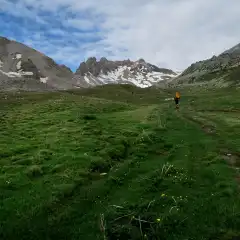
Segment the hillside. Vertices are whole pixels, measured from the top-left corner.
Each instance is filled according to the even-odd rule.
[[[181,93],[180,111],[176,111],[172,99],[175,90],[160,90],[156,88],[141,89],[130,85],[106,85],[95,88],[47,93],[24,93],[4,92],[0,93],[0,196],[1,200],[0,211],[0,232],[1,240],[41,240],[66,239],[70,240],[81,239],[93,240],[100,239],[125,240],[156,239],[179,240],[192,239],[231,240],[240,238],[239,168],[240,155],[239,120],[239,90],[231,88],[217,89],[213,91],[200,88],[186,88]]]
[[[239,75],[240,69],[240,44],[235,46],[224,52],[218,56],[214,56],[210,59],[205,60],[194,63],[180,74],[179,76],[171,81],[170,85],[175,86],[176,84],[191,85],[201,85],[206,84],[213,87],[219,87],[236,86],[240,85],[240,79]]]
[[[70,69],[63,65],[59,65],[55,63],[52,59],[37,51],[23,44],[10,40],[6,38],[0,37],[0,88],[6,90],[17,90],[38,91],[60,89],[66,89],[72,87],[71,81],[72,73]]]

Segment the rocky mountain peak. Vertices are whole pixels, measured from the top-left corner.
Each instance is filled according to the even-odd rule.
[[[146,63],[144,59],[141,58],[136,62],[141,63]]]
[[[128,59],[127,60],[117,61],[108,60],[107,58],[103,57],[98,61],[95,57],[92,57],[81,63],[74,76],[74,80],[76,81],[76,85],[82,87],[86,87],[104,84],[109,83],[131,83],[140,87],[146,87],[151,86],[157,82],[162,80],[166,80],[176,76],[176,73],[169,69],[159,68],[156,66],[146,62],[144,59],[140,59],[135,62]]]
[[[31,90],[64,89],[70,88],[72,86],[71,79],[73,74],[70,69],[63,65],[59,65],[49,57],[21,43],[16,42],[0,36],[0,89],[14,89]],[[70,81],[65,80],[69,79]]]
[[[67,72],[72,73],[72,70],[70,68],[63,64],[60,64],[59,67],[63,69],[63,70]]]
[[[86,63],[90,65],[96,63],[97,61],[96,57],[91,57],[87,59]]]
[[[103,57],[100,59],[101,64],[102,63],[104,63],[108,62],[107,58]]]
[[[130,60],[120,61],[111,61],[106,59],[108,58],[102,57],[98,62],[97,59],[95,57],[91,57],[87,59],[86,62],[82,62],[76,72],[77,75],[83,76],[87,73],[89,73],[93,75],[93,76],[97,76],[102,73],[106,74],[107,72],[115,70],[117,67],[125,65],[129,65],[131,63]]]

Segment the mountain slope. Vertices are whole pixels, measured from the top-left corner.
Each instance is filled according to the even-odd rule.
[[[135,62],[129,60],[119,61],[110,61],[105,58],[101,58],[98,62],[95,57],[91,57],[86,62],[82,62],[76,72],[73,79],[77,87],[88,87],[107,84],[111,83],[114,84],[132,84],[142,88],[149,87],[159,82],[159,81],[172,79],[172,78],[177,76],[177,74],[171,70],[163,68],[159,68],[151,64],[146,62],[142,59]]]
[[[217,56],[213,56],[212,58],[194,63],[184,71],[176,78],[170,82],[169,86],[173,86],[177,84],[185,84],[183,85],[190,84],[199,85],[206,84],[214,86],[225,87],[223,86],[240,85],[240,44],[235,46]]]
[[[240,43],[231,48],[223,52],[223,54],[238,54],[239,56],[240,52]]]
[[[70,69],[63,65],[59,65],[55,63],[52,59],[37,51],[23,44],[10,40],[6,38],[0,37],[0,88],[3,90],[12,90],[16,89],[27,90],[41,90],[66,89],[71,87],[71,81],[66,80],[72,78],[72,73]]]

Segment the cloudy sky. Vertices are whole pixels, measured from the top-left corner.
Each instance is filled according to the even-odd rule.
[[[46,54],[59,63],[66,64],[74,70],[78,67],[79,63],[91,56],[99,58],[104,56],[112,60],[129,58],[133,60],[140,58],[162,67],[166,67],[176,70],[182,70],[194,62],[216,55],[240,42],[240,0],[113,0],[0,0],[0,35],[22,42]]]

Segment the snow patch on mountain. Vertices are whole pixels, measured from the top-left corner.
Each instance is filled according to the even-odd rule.
[[[1,69],[3,67],[3,63],[0,59],[0,72],[4,75],[11,78],[17,77],[21,78],[19,77],[28,76],[32,76],[33,74],[33,72],[27,72],[22,70],[21,67],[21,61],[19,61],[16,65],[17,72],[13,72],[13,71],[6,72]],[[18,56],[18,60],[19,58],[20,60],[19,55],[22,55],[20,54],[16,56]]]
[[[33,76],[33,73],[31,72],[22,72],[24,71],[20,72],[5,72],[0,69],[0,72],[8,77],[13,78],[17,77],[20,78],[24,76]]]
[[[84,80],[89,84],[91,84],[91,83],[88,77],[86,76],[84,76]]]
[[[12,59],[21,59],[22,58],[22,54],[18,53],[16,53],[15,58]]]
[[[40,76],[40,82],[45,83],[47,83],[48,79],[48,77],[42,78]]]
[[[92,58],[86,62],[81,64],[73,79],[76,83],[76,86],[88,87],[92,86],[108,84],[132,84],[137,86],[141,88],[145,88],[154,85],[160,81],[169,80],[179,75],[168,69],[161,69],[155,66],[145,62],[144,60],[139,60],[135,62],[132,62],[128,60],[123,61],[119,61],[113,62],[105,59],[98,62],[93,58]]]
[[[15,77],[20,78],[26,76],[33,76],[34,74],[33,72],[27,71],[23,71],[22,66],[22,54],[18,53],[17,53],[14,55],[16,56],[11,59],[15,60],[19,60],[16,64],[15,66],[16,70],[17,71],[9,71],[7,72],[2,70],[1,67],[2,69],[4,64],[0,59],[0,72],[4,75],[10,78],[17,78]],[[13,64],[12,67],[14,66]]]
[[[17,70],[20,70],[21,68],[21,61],[19,61],[16,65]]]

